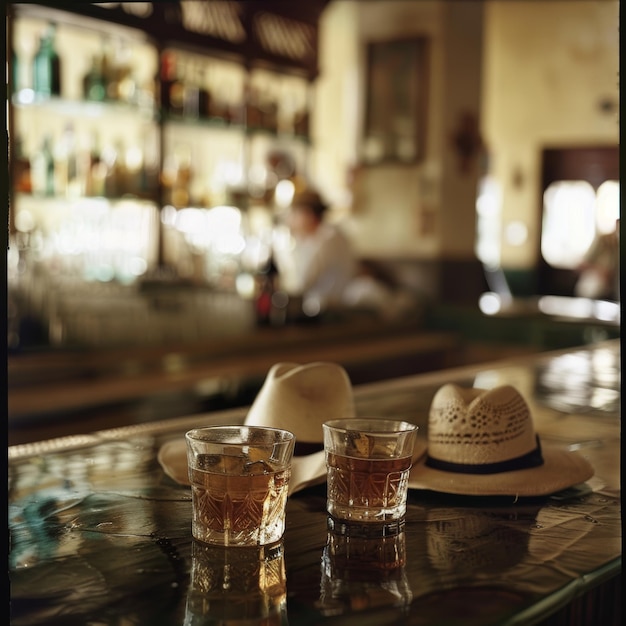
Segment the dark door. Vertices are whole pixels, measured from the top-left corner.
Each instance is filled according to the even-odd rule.
[[[539,202],[540,211],[543,212],[543,194],[550,184],[559,181],[586,181],[596,189],[604,182],[608,180],[619,180],[619,146],[591,146],[587,147],[549,148],[543,150],[542,167],[542,184]],[[572,296],[578,273],[573,270],[552,267],[544,261],[539,247],[538,254],[537,291],[539,295],[555,295]],[[541,213],[539,223],[543,222]]]

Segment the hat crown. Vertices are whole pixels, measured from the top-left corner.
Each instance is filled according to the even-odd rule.
[[[514,387],[505,385],[488,390],[461,388],[453,384],[446,384],[437,391],[431,403],[427,439],[427,453],[410,470],[409,488],[429,489],[446,493],[487,496],[535,496],[551,494],[588,480],[595,472],[587,460],[575,451],[565,450],[556,445],[540,443],[534,429],[530,410],[524,399]]]
[[[299,442],[318,443],[323,442],[322,423],[330,419],[354,416],[354,405],[351,382],[345,369],[338,364],[327,362],[314,362],[302,365],[294,363],[277,363],[270,370],[261,389],[251,407],[245,420],[246,424],[277,427],[292,431]]]
[[[475,465],[501,462],[520,457],[534,450],[537,444],[529,408],[523,397],[514,387],[507,385],[488,390],[463,389],[451,383],[440,388],[433,399],[429,416],[428,439],[429,455],[442,461]]]

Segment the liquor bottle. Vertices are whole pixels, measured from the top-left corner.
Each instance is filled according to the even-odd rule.
[[[169,94],[170,113],[179,116],[184,115],[185,103],[185,94],[186,90],[184,70],[179,58],[174,66],[174,78],[170,85]]]
[[[197,75],[198,91],[198,105],[199,117],[203,119],[208,118],[211,105],[211,94],[209,88],[206,83],[205,71],[199,66]]]
[[[272,253],[271,252],[269,258],[265,266],[257,273],[257,292],[254,304],[255,308],[256,322],[258,326],[268,326],[275,323],[275,317],[273,314],[274,305],[273,300],[278,287],[279,272]]]
[[[142,164],[140,188],[142,195],[153,198],[157,196],[159,184],[159,169],[160,165],[158,139],[156,135],[148,130],[142,132],[141,148],[142,154]]]
[[[180,66],[174,53],[170,52],[164,52],[161,61],[161,107],[164,112],[179,115],[183,115],[184,97],[184,84],[180,75]]]
[[[136,103],[137,93],[137,82],[133,71],[132,58],[132,50],[127,42],[122,41],[119,47],[117,61],[118,76],[117,93],[117,98],[120,100],[130,104]]]
[[[59,141],[57,141],[54,150],[54,186],[56,195],[77,196],[77,169],[75,139],[74,128],[72,123],[67,123]]]
[[[114,46],[112,39],[108,38],[103,42],[102,65],[102,75],[106,93],[105,100],[115,101],[118,96],[118,68],[116,64],[116,58]]]
[[[53,152],[54,170],[53,179],[54,195],[64,196],[67,193],[68,185],[67,155],[63,138],[54,144]]]
[[[170,109],[170,103],[169,99],[170,93],[170,88],[175,78],[175,58],[173,53],[167,51],[162,54],[160,68],[160,79],[158,83],[160,86],[160,106],[162,111],[167,113]]]
[[[83,197],[89,195],[89,190],[91,170],[91,147],[86,137],[81,134],[77,136],[76,145],[76,179],[75,192],[78,197]]]
[[[188,146],[179,146],[176,150],[174,156],[175,168],[175,173],[171,191],[171,202],[175,208],[184,208],[189,206],[190,196],[190,189],[193,173],[191,165],[192,161],[191,152]]]
[[[90,68],[83,78],[83,96],[86,100],[97,101],[104,101],[106,96],[106,90],[103,73],[102,72],[102,57],[95,55],[92,58],[92,62]]]
[[[73,124],[70,121],[65,127],[61,141],[63,142],[66,161],[66,195],[73,198],[78,197],[81,192],[81,188],[78,169],[78,160],[76,140],[76,136]]]
[[[108,144],[103,149],[101,155],[103,164],[105,165],[106,169],[104,180],[104,196],[108,198],[118,197],[117,180],[118,154],[115,146]]]
[[[54,159],[52,145],[52,140],[49,135],[44,141],[43,152],[43,159],[45,166],[45,189],[44,194],[47,196],[53,196],[55,192],[54,169]]]
[[[125,149],[122,141],[118,138],[113,146],[108,146],[104,152],[104,161],[107,166],[105,181],[105,193],[106,197],[113,198],[121,197],[126,191],[125,187],[126,181]]]
[[[92,139],[90,154],[90,163],[86,187],[86,195],[91,196],[98,196],[100,197],[105,195],[105,182],[107,171],[107,167],[102,158],[98,134],[94,133]]]
[[[53,196],[55,191],[55,182],[54,178],[55,172],[55,166],[52,148],[52,140],[50,135],[46,135],[43,140],[40,150],[33,155],[31,164],[32,184],[33,193],[37,195],[49,196]]]
[[[261,127],[265,130],[276,133],[278,129],[278,104],[277,102],[269,90],[267,90],[261,101]]]
[[[14,182],[14,188],[15,192],[32,193],[31,162],[25,155],[23,149],[23,143],[21,137],[17,136],[15,140],[11,157],[13,162],[12,167],[12,171]]]
[[[245,122],[248,127],[252,129],[261,128],[262,126],[262,116],[259,104],[259,94],[258,89],[254,86],[247,85],[245,92],[245,109],[246,111]]]
[[[55,42],[56,26],[52,22],[41,37],[39,48],[35,55],[33,63],[33,86],[36,94],[43,97],[60,96],[61,92],[61,84],[60,75],[61,65],[60,58],[56,50]]]
[[[183,115],[188,118],[193,119],[197,119],[199,116],[199,95],[200,93],[199,84],[193,73],[193,67],[191,64],[187,64],[185,72],[183,76],[184,91],[183,92]]]

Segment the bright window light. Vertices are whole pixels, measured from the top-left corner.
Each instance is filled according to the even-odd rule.
[[[545,260],[554,267],[567,268],[574,268],[579,265],[594,239],[595,233],[596,194],[592,186],[585,181],[559,181],[551,184],[546,190],[544,194],[541,252]]]
[[[596,221],[598,233],[605,234],[613,232],[616,227],[616,222],[619,217],[620,211],[620,185],[618,181],[604,181],[597,190],[597,200]]]
[[[476,205],[477,220],[476,227],[476,238],[475,249],[477,256],[482,263],[488,266],[498,267],[500,263],[501,231],[501,209],[502,201],[500,185],[494,177],[486,176],[480,182]]]

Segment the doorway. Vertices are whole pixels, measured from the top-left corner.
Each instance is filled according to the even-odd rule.
[[[591,146],[587,147],[545,148],[542,154],[542,176],[541,195],[539,199],[541,231],[537,267],[537,295],[573,296],[578,273],[572,263],[557,263],[546,260],[544,244],[546,239],[545,224],[546,210],[544,201],[546,189],[560,183],[569,182],[586,183],[594,194],[607,181],[619,181],[619,146]]]

